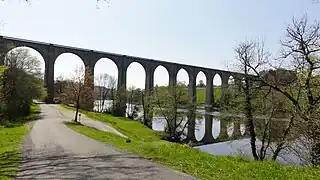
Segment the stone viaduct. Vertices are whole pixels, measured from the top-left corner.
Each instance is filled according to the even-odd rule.
[[[206,75],[206,106],[210,108],[213,104],[214,100],[213,91],[213,79],[216,74],[220,75],[222,84],[221,87],[221,101],[223,101],[225,89],[228,85],[228,81],[230,76],[234,77],[236,82],[244,75],[234,72],[195,66],[169,62],[125,55],[92,50],[47,43],[9,37],[0,36],[0,49],[2,53],[6,54],[15,47],[29,47],[39,52],[42,56],[45,62],[44,84],[47,91],[47,96],[46,103],[53,103],[54,95],[54,65],[58,56],[64,53],[73,53],[81,58],[85,66],[86,70],[94,75],[94,68],[96,63],[102,58],[107,58],[113,61],[116,65],[118,69],[118,87],[126,87],[126,83],[127,69],[130,64],[134,62],[141,64],[145,71],[145,90],[150,92],[154,85],[154,72],[157,67],[161,65],[167,69],[169,76],[169,85],[174,85],[177,81],[177,74],[180,69],[184,69],[188,73],[189,79],[189,88],[188,92],[191,99],[196,102],[196,80],[197,74],[201,71]],[[189,139],[194,139],[194,126],[192,131],[188,131]],[[2,63],[0,60],[0,65],[4,64],[2,57]],[[208,128],[208,133],[212,130]]]
[[[184,69],[188,73],[189,79],[189,97],[196,101],[196,80],[197,74],[201,71],[206,75],[206,105],[210,107],[214,103],[213,88],[213,77],[217,74],[221,76],[222,83],[221,100],[224,96],[224,90],[228,85],[229,76],[236,77],[242,76],[242,74],[228,71],[182,64],[169,62],[137,57],[111,53],[73,47],[72,47],[47,43],[28,40],[9,37],[0,36],[0,49],[5,50],[5,54],[9,52],[12,48],[21,47],[29,47],[39,52],[42,56],[45,62],[45,67],[44,82],[48,92],[47,103],[53,103],[54,89],[54,65],[58,56],[64,53],[73,53],[81,58],[87,70],[94,74],[94,68],[96,63],[102,58],[107,58],[113,61],[116,65],[118,69],[118,87],[126,87],[127,68],[131,63],[136,62],[142,65],[146,73],[145,84],[145,90],[148,91],[152,90],[154,83],[154,72],[157,67],[161,65],[167,69],[169,76],[169,85],[174,85],[177,81],[177,74],[180,69]],[[1,61],[0,64],[4,64]]]

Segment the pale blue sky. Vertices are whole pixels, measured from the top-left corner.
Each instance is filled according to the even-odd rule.
[[[43,0],[32,0],[31,4],[26,3],[22,0],[6,0],[0,2],[0,19],[3,24],[0,28],[0,35],[9,36],[91,49],[143,57],[220,69],[228,69],[234,59],[234,46],[239,42],[246,39],[263,38],[267,47],[275,54],[279,48],[279,40],[284,34],[285,24],[290,23],[293,16],[301,17],[304,13],[308,13],[309,19],[314,20],[320,17],[320,4],[313,4],[313,0],[219,0],[200,0],[196,1],[182,0],[111,0],[111,4],[99,3],[99,9],[95,8],[97,4],[95,0],[57,0],[53,1]],[[58,58],[55,67],[55,76],[71,73],[81,61],[73,55],[65,54]],[[133,85],[144,88],[144,73],[139,65],[131,65],[128,71],[128,86]],[[100,60],[95,70],[96,74],[106,73],[116,76],[117,71],[111,61]],[[155,73],[155,84],[168,84],[168,76],[163,68]],[[188,77],[185,73],[178,73],[178,80],[187,81]],[[196,80],[204,79],[204,74]],[[219,80],[214,80],[215,84],[219,84]]]

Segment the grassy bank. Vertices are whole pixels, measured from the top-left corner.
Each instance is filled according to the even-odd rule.
[[[39,110],[40,110],[38,105],[32,105],[30,115],[24,118],[23,119],[21,123],[17,124],[11,124],[7,127],[3,126],[0,125],[0,178],[1,180],[6,179],[10,179],[14,178],[17,172],[19,164],[20,164],[21,160],[21,144],[23,140],[25,135],[27,134],[29,130],[28,125],[24,122],[27,122],[31,120],[33,120],[39,117]]]
[[[109,133],[97,131],[91,128],[76,124],[68,124],[69,127],[76,131],[99,141],[110,144],[117,148],[132,152],[139,155],[152,160],[156,162],[197,177],[201,179],[317,179],[320,172],[320,169],[310,168],[299,168],[291,166],[283,166],[273,162],[256,162],[238,157],[228,157],[214,156],[196,149],[184,147],[184,145],[176,144],[160,140],[159,133],[147,128],[135,121],[125,119],[97,113],[81,111],[89,117],[106,123],[111,125],[130,138],[131,138],[132,142],[127,144],[124,139],[116,135]],[[62,106],[70,109],[74,109],[70,107]]]
[[[204,88],[197,88],[197,92],[196,90],[197,96],[197,102],[200,103],[205,103],[206,93],[206,89]],[[220,99],[221,93],[221,88],[219,87],[215,87],[214,90],[214,100],[215,102]]]

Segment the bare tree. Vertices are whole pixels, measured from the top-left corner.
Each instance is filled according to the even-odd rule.
[[[191,100],[189,100],[187,92],[183,86],[179,84],[167,87],[155,87],[153,103],[154,103],[154,111],[164,117],[166,121],[166,125],[165,130],[168,134],[167,140],[177,142],[181,141],[181,137],[184,133],[189,121],[188,117],[183,109],[188,109],[186,110],[193,111],[196,107],[195,103],[194,105]]]
[[[250,134],[250,142],[252,154],[255,160],[264,160],[268,151],[273,151],[272,159],[276,160],[280,151],[284,148],[295,116],[292,114],[287,114],[285,115],[291,117],[290,122],[283,125],[276,130],[280,131],[273,130],[274,123],[278,123],[275,119],[277,115],[291,110],[291,106],[285,100],[285,96],[273,89],[265,83],[265,77],[269,77],[264,73],[260,73],[270,62],[269,57],[269,53],[265,51],[263,42],[255,41],[246,41],[239,44],[235,49],[238,69],[244,74],[244,76],[234,77],[238,86],[240,91],[232,100],[231,107],[238,107],[239,112],[245,114],[247,129]],[[257,139],[261,139],[261,146],[257,147]],[[257,75],[263,77],[263,79],[257,78]],[[280,84],[280,80],[277,84]]]
[[[136,89],[134,86],[132,86],[127,89],[127,96],[126,94],[127,101],[127,105],[128,103],[126,113],[128,118],[131,119],[136,119],[138,116],[138,110],[139,112],[138,104],[135,100],[136,92],[135,93]]]
[[[42,79],[43,77],[43,75],[41,71],[41,60],[34,56],[32,56],[29,50],[24,48],[16,48],[10,51],[9,51],[4,60],[4,65],[10,68],[17,68],[22,70],[26,72],[27,73],[40,78]]]
[[[109,100],[113,100],[113,93],[116,87],[116,81],[115,77],[111,76],[107,74],[100,74],[96,79],[97,85],[99,86],[95,89],[97,89],[97,98],[96,98],[98,101],[98,112],[102,112],[106,110],[105,105],[106,107],[106,101]],[[111,108],[112,110],[112,107]]]
[[[258,92],[256,88],[254,88],[252,79],[251,78],[252,69],[249,68],[253,63],[256,69],[257,68],[264,63],[264,58],[265,54],[261,53],[260,49],[258,44],[253,41],[247,41],[239,44],[235,49],[236,57],[240,71],[244,73],[244,81],[241,83],[242,79],[238,78],[238,84],[243,92],[244,97],[243,102],[244,108],[243,110],[246,116],[248,128],[250,132],[250,141],[253,158],[257,160],[259,159],[257,152],[256,141],[256,134],[254,126],[254,117],[253,113],[254,113],[252,100],[254,95]]]
[[[287,129],[285,130],[284,135],[287,135],[293,125],[297,125],[301,137],[306,145],[306,148],[309,150],[310,160],[313,165],[320,165],[320,120],[319,116],[320,106],[319,72],[320,66],[320,60],[319,56],[320,48],[320,38],[319,23],[316,21],[310,25],[308,22],[306,16],[299,20],[293,19],[293,23],[287,26],[285,39],[281,41],[282,47],[282,55],[281,59],[277,59],[277,65],[290,64],[289,68],[296,74],[296,81],[293,81],[286,85],[280,83],[279,75],[270,71],[267,72],[267,76],[260,74],[256,66],[261,64],[246,63],[247,68],[253,71],[258,80],[275,91],[279,92],[286,97],[294,108],[291,109],[291,118]],[[276,149],[274,153],[275,155],[279,153],[285,143],[285,139],[284,136],[279,144],[280,147]],[[250,57],[246,53],[244,57]]]
[[[319,22],[316,21],[309,25],[306,14],[301,20],[293,19],[292,24],[287,27],[286,32],[286,38],[281,43],[283,47],[282,52],[282,57],[286,60],[290,60],[292,63],[292,67],[297,74],[298,80],[296,84],[297,89],[294,93],[278,86],[273,80],[270,84],[273,88],[283,93],[295,106],[295,110],[299,118],[303,120],[300,124],[306,124],[305,138],[310,142],[310,155],[312,164],[316,165],[320,165],[320,120],[319,116],[320,110],[320,90],[319,86],[320,66],[320,27]]]
[[[75,105],[76,109],[76,111],[74,121],[77,122],[78,120],[78,115],[80,107],[82,101],[88,97],[86,96],[90,96],[92,95],[92,91],[91,87],[86,84],[86,78],[88,78],[93,75],[88,71],[85,71],[85,69],[80,67],[76,67],[74,72],[75,74],[65,81],[67,81],[68,82],[65,90],[63,94],[62,93],[62,98],[64,102],[71,102]]]

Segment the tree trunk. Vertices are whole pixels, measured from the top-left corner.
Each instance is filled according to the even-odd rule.
[[[147,112],[145,103],[144,99],[144,95],[142,92],[142,100],[143,114],[143,123],[146,127],[147,125]]]
[[[248,123],[248,126],[250,134],[250,142],[252,153],[253,156],[255,160],[259,160],[259,158],[256,149],[256,137],[254,125],[252,112],[253,110],[251,102],[251,96],[250,89],[253,87],[250,87],[251,82],[249,82],[247,67],[246,65],[245,67],[245,76],[246,74],[245,81],[244,89],[245,97],[245,112]]]
[[[320,164],[320,142],[314,142],[312,148],[311,152],[312,164],[315,166],[319,166]]]
[[[320,125],[316,122],[310,121],[309,123],[308,121],[309,127],[309,129],[313,129],[312,130],[308,132],[309,136],[312,140],[311,155],[311,161],[314,166],[319,166],[320,164],[320,129]]]
[[[78,95],[76,103],[76,111],[75,118],[75,122],[78,122],[78,115],[79,109],[79,105],[80,101],[79,103],[80,99],[80,95]]]

